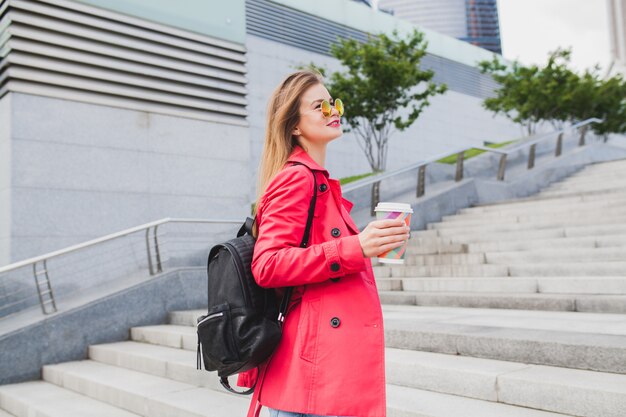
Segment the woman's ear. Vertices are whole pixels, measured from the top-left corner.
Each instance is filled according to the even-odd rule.
[[[301,135],[300,131],[297,127],[293,130],[292,134],[295,136],[297,136]]]

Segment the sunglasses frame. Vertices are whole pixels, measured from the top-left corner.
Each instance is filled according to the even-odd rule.
[[[323,100],[320,104],[320,109],[324,117],[327,118],[332,115],[332,106],[337,110],[339,117],[343,116],[344,112],[344,108],[343,101],[338,98],[333,100],[333,103],[327,100]]]

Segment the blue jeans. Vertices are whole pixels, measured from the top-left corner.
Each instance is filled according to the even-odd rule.
[[[269,413],[270,413],[270,417],[339,417],[337,416],[323,416],[311,414],[294,413],[286,411],[272,409],[268,407]]]

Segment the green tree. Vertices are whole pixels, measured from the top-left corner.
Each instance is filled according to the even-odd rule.
[[[484,99],[483,106],[497,114],[502,114],[514,122],[520,124],[529,135],[534,134],[539,123],[548,122],[558,128],[568,119],[568,109],[572,87],[576,84],[578,78],[576,74],[568,68],[571,54],[570,50],[559,49],[549,54],[547,64],[542,67],[535,65],[525,66],[516,61],[509,66],[503,63],[495,55],[492,61],[483,61],[478,64],[482,73],[489,73],[500,86],[495,92],[495,96]]]
[[[368,41],[364,43],[351,39],[341,39],[331,46],[331,52],[345,68],[346,72],[334,72],[326,77],[326,86],[334,97],[342,98],[346,104],[346,112],[342,118],[354,133],[361,148],[364,152],[373,171],[384,171],[386,167],[388,141],[395,131],[403,131],[412,125],[424,109],[430,104],[428,98],[435,95],[444,93],[448,88],[444,84],[438,85],[432,82],[433,71],[420,69],[420,62],[426,53],[427,43],[422,32],[415,30],[405,38],[401,38],[395,30],[391,37],[383,34],[368,37]],[[309,66],[318,70],[326,76],[326,70],[311,64]]]

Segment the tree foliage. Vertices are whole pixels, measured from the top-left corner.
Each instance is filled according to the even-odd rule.
[[[395,131],[403,131],[414,123],[421,113],[429,104],[429,97],[444,93],[447,88],[444,84],[438,85],[432,82],[433,71],[420,69],[420,62],[426,53],[427,44],[422,33],[415,30],[405,38],[401,38],[395,30],[391,37],[384,34],[370,36],[365,44],[352,39],[341,39],[331,46],[331,52],[345,68],[346,72],[334,72],[327,77],[325,70],[312,64],[310,66],[319,70],[326,76],[325,84],[333,96],[341,98],[346,103],[346,111],[343,118],[355,135],[368,160],[373,171],[385,171],[388,140]]]
[[[626,84],[620,75],[604,80],[599,75],[599,67],[589,69],[579,74],[570,69],[571,49],[559,49],[549,54],[547,63],[541,67],[536,65],[526,66],[514,61],[510,66],[504,64],[495,56],[492,61],[483,61],[478,64],[481,72],[491,74],[500,85],[494,97],[486,98],[482,105],[496,114],[502,114],[523,127],[529,135],[534,133],[538,124],[547,122],[560,129],[564,122],[575,123],[597,116],[605,121],[601,124],[595,124],[591,126],[597,134],[626,133]]]

